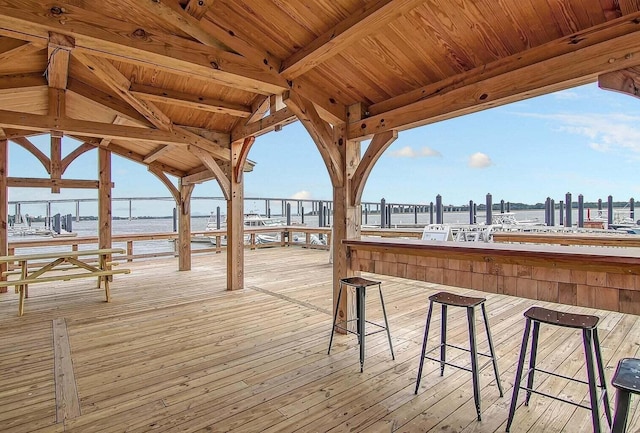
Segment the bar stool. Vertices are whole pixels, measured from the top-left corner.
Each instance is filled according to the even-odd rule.
[[[620,360],[612,380],[612,385],[617,389],[615,413],[613,422],[612,433],[622,433],[626,432],[627,418],[630,404],[631,394],[640,394],[640,359],[632,358],[625,358]]]
[[[597,329],[599,320],[597,316],[564,313],[540,307],[532,307],[524,313],[526,320],[523,338],[506,429],[508,433],[514,417],[517,401],[518,391],[522,389],[526,390],[525,406],[527,407],[532,393],[539,394],[580,407],[591,410],[594,433],[601,433],[598,408],[597,388],[601,388],[601,396],[604,402],[605,415],[609,426],[611,425],[611,414],[608,397]],[[581,380],[543,370],[535,367],[538,343],[539,331],[541,323],[582,330],[584,350],[585,354],[588,381]],[[533,390],[534,374],[538,371],[569,380],[589,385],[590,406],[588,406],[542,392]],[[525,358],[532,322],[533,324],[533,332],[526,386],[521,386]],[[599,384],[596,383],[593,356],[594,352],[599,378]]]
[[[330,352],[335,330],[337,328],[357,335],[360,349],[360,369],[363,373],[365,350],[365,336],[375,334],[381,332],[386,331],[393,361],[395,360],[388,323],[381,287],[381,282],[367,279],[360,277],[349,277],[340,280],[340,286],[334,314],[328,353]],[[384,326],[367,320],[365,316],[365,305],[366,287],[377,285],[385,323]],[[343,326],[337,324],[337,319],[338,309],[343,290],[347,286],[355,287],[356,293],[356,318],[347,320],[342,320]],[[367,334],[365,327],[366,322],[380,329]],[[356,321],[357,331],[347,330],[347,322]]]
[[[490,329],[485,307],[486,298],[467,297],[445,292],[439,292],[429,297],[430,302],[425,329],[422,351],[415,391],[417,395],[423,370],[424,359],[440,362],[440,372],[443,377],[445,365],[447,365],[472,372],[472,378],[474,397],[478,421],[481,421],[480,393],[479,388],[479,371],[492,362],[499,392],[502,398],[503,392],[499,376],[498,367],[493,346]],[[447,306],[465,307],[467,311],[470,349],[466,349],[446,342],[447,318]],[[427,343],[434,302],[441,304],[441,344],[427,351]],[[487,336],[490,354],[481,353],[477,352],[475,321],[475,309],[477,305],[481,307]],[[446,362],[446,347],[452,347],[470,353],[471,361],[471,368]],[[478,355],[484,356],[491,359],[482,366],[478,368]],[[440,347],[440,359],[427,355]]]

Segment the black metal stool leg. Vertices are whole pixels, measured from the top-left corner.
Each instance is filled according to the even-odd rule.
[[[612,423],[612,418],[609,397],[606,386],[606,382],[603,363],[600,348],[600,344],[598,335],[597,328],[594,328],[592,332],[594,344],[595,357],[598,370],[599,378],[599,387],[601,388],[602,396],[601,396],[603,401],[605,414],[609,427],[611,427]]]
[[[540,323],[534,320],[533,325],[532,343],[530,356],[529,369],[527,377],[527,389],[524,406],[528,406],[531,395],[531,389],[533,388],[535,368],[537,356],[537,352],[539,333]]]
[[[506,432],[509,432],[514,416],[517,403],[517,398],[521,383],[528,341],[531,327],[531,319],[526,319],[523,337],[515,379],[514,382],[513,391],[506,428]]]
[[[381,288],[381,287],[380,283],[378,286],[380,298],[385,325],[386,331],[388,338],[390,350],[392,356],[392,360],[395,360],[395,356],[393,350],[389,327],[386,312],[385,305]]]
[[[591,406],[592,418],[594,433],[600,433],[600,426],[598,406],[597,390],[593,358],[592,337],[591,331],[587,329],[583,329],[583,339],[587,370],[589,390]]]
[[[332,326],[328,352],[327,354],[330,354],[330,352],[334,335],[337,318],[340,302],[343,286],[341,282],[340,286],[335,309]]]
[[[360,362],[361,374],[363,371],[364,362],[365,354],[365,326],[366,322],[365,315],[365,287],[356,287],[357,297],[357,313],[358,317],[357,321],[360,346]]]
[[[425,328],[421,357],[419,367],[416,385],[415,392],[413,392],[417,395],[422,375],[424,361],[426,353],[427,342],[428,338],[430,323],[432,315],[433,305],[433,301],[431,301],[429,307]]]
[[[495,375],[500,397],[503,397],[503,390],[501,384],[499,372],[496,357],[491,335],[489,323],[484,303],[481,305],[481,309],[485,326],[485,329],[488,341],[489,349],[492,360]]]
[[[468,324],[470,345],[471,367],[474,398],[477,414],[478,421],[481,421],[481,413],[479,381],[478,362],[475,325],[475,307],[467,307]]]
[[[615,415],[612,428],[611,433],[625,433],[626,429],[629,407],[630,403],[631,393],[624,390],[618,389],[616,395],[616,406]]]
[[[441,306],[441,341],[440,352],[441,376],[443,376],[445,367],[446,357],[446,345],[447,323],[447,307],[444,303]]]

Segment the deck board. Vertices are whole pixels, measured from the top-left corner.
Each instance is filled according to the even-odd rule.
[[[443,290],[479,295],[471,290],[371,274],[365,276],[382,280],[396,358],[392,361],[384,332],[368,337],[364,374],[359,373],[357,340],[353,335],[336,337],[330,356],[327,352],[331,315],[331,269],[326,251],[291,248],[272,248],[245,252],[245,290],[225,292],[225,255],[194,256],[192,271],[178,272],[176,259],[160,259],[131,263],[132,274],[113,278],[111,303],[104,303],[100,291],[85,281],[70,281],[34,286],[22,317],[17,317],[17,294],[0,294],[0,325],[5,332],[0,342],[0,430],[15,432],[170,432],[174,431],[301,432],[323,431],[340,432],[406,432],[445,431],[485,433],[504,431],[524,324],[522,313],[534,304],[580,313],[596,314],[602,318],[599,329],[608,384],[620,357],[639,356],[640,317],[608,311],[558,305],[484,292],[505,395],[500,399],[490,365],[480,375],[483,421],[476,421],[469,373],[448,367],[440,378],[438,364],[427,360],[418,396],[413,393],[430,294]],[[521,394],[512,432],[576,432],[590,430],[588,412],[534,394],[529,408],[521,405],[525,395]],[[56,424],[52,320],[65,319],[82,415]],[[574,331],[542,325],[538,360],[550,370],[577,377],[585,378],[581,336]],[[540,375],[535,384],[548,392],[588,400],[586,388]],[[467,346],[466,313],[463,309],[449,308],[449,342]],[[367,297],[367,316],[375,321],[382,318],[376,293]],[[632,400],[630,430],[640,427],[640,412],[636,398]],[[439,337],[440,311],[435,309],[430,340],[434,345]],[[478,320],[478,344],[481,351],[487,352],[487,338]],[[466,364],[468,354],[450,351],[449,359]],[[615,390],[609,385],[612,403]]]

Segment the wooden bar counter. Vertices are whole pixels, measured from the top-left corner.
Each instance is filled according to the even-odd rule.
[[[469,242],[463,243],[398,239],[364,238],[360,240],[345,240],[350,269],[484,291],[565,304],[604,309],[640,315],[640,249],[630,248],[583,247],[545,245],[478,243]]]

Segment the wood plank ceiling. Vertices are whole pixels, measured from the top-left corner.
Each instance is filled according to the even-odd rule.
[[[96,146],[108,146],[112,151],[180,177],[201,175],[208,170],[196,148],[207,151],[224,167],[231,141],[270,132],[296,119],[285,103],[292,93],[314,104],[321,117],[332,124],[347,123],[348,138],[360,140],[381,132],[404,129],[596,80],[603,74],[632,69],[640,63],[640,3],[632,0],[472,0],[311,0],[307,1],[195,0],[0,0],[0,126],[10,138],[56,129]],[[55,117],[51,87],[63,91],[66,118]],[[359,121],[348,122],[347,107],[360,102],[365,116]]]

